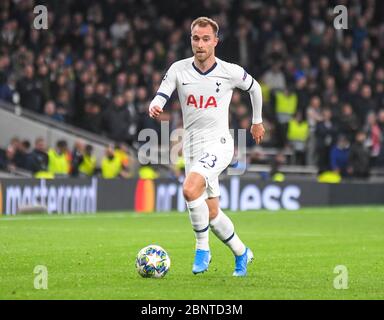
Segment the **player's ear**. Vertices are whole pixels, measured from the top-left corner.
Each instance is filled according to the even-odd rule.
[[[219,41],[219,37],[217,35],[215,38],[215,45],[216,47]]]

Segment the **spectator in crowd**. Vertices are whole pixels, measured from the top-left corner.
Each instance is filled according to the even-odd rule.
[[[377,122],[377,118],[375,113],[371,112],[367,117],[367,122],[364,128],[364,132],[366,133],[367,137],[367,146],[369,147],[370,151],[370,166],[372,167],[376,165],[378,156],[380,155],[382,147],[382,140],[384,139],[383,134]]]
[[[54,101],[50,100],[51,101],[47,101],[44,106],[44,113],[45,115],[53,120],[60,122],[64,122],[65,120],[63,114],[57,112],[56,107],[56,105]]]
[[[73,122],[74,112],[71,102],[70,94],[68,89],[61,89],[58,93],[56,110],[59,115],[63,118],[64,118],[66,122],[71,123]]]
[[[116,141],[121,142],[132,143],[135,138],[135,130],[130,130],[130,126],[136,126],[136,125],[131,117],[130,111],[126,109],[124,96],[119,94],[115,96],[113,100],[113,104],[106,110],[103,116],[103,126],[106,133],[108,137]]]
[[[381,140],[380,151],[376,161],[376,165],[379,166],[383,167],[384,165],[384,134],[383,136],[384,130],[384,109],[380,109],[382,110],[379,110],[377,119],[378,126],[381,132]]]
[[[85,148],[85,142],[80,139],[79,139],[75,141],[71,155],[70,175],[73,177],[78,177],[79,175],[79,167],[83,160]]]
[[[31,145],[29,141],[30,140],[24,140],[19,142],[16,149],[15,158],[15,163],[18,168],[23,168],[21,169],[29,170],[29,162],[30,156],[31,150],[30,152]]]
[[[285,75],[281,70],[281,62],[279,61],[273,61],[270,69],[268,69],[262,78],[262,82],[267,85],[270,90],[276,90],[284,91],[286,88],[286,82]]]
[[[375,101],[372,96],[372,90],[369,84],[364,84],[361,89],[360,94],[358,101],[357,115],[361,122],[361,125],[364,125],[366,121],[367,117],[368,114],[372,112],[376,112],[376,105]]]
[[[124,13],[118,13],[116,17],[116,22],[111,25],[110,29],[110,33],[115,44],[119,43],[119,41],[124,40],[127,34],[131,29],[129,22],[128,22]]]
[[[35,178],[53,178],[54,176],[48,169],[49,159],[48,155],[45,141],[42,137],[38,137],[35,141],[35,145],[34,149],[31,154],[30,159],[29,166],[28,166],[33,173]]]
[[[12,103],[13,101],[13,92],[8,83],[7,84],[7,79],[6,74],[0,71],[0,100],[3,100],[7,102]]]
[[[337,50],[336,55],[336,61],[341,65],[344,63],[349,63],[352,67],[356,67],[358,63],[358,57],[356,51],[352,49],[353,44],[353,40],[352,36],[348,35],[343,39],[342,46]]]
[[[296,84],[295,91],[297,95],[298,103],[297,110],[301,112],[304,116],[306,109],[310,101],[310,96],[307,87],[308,82],[306,77],[304,76],[298,75],[300,76],[295,77],[295,82]]]
[[[339,119],[338,123],[340,132],[346,135],[347,138],[351,141],[353,140],[357,132],[360,127],[360,122],[358,118],[354,112],[351,105],[349,103],[345,103],[342,107],[341,117]]]
[[[12,171],[16,169],[15,157],[16,151],[13,145],[11,144],[4,150],[0,149],[0,170],[8,171]]]
[[[370,153],[368,148],[366,145],[366,133],[362,131],[357,132],[355,142],[351,146],[349,154],[348,163],[348,167],[347,171],[349,176],[357,178],[366,178],[369,176],[370,160]]]
[[[84,113],[83,118],[81,123],[81,127],[89,131],[97,134],[101,134],[103,130],[103,114],[101,106],[97,99],[89,99],[85,104]]]
[[[338,173],[339,174],[343,177],[349,176],[348,175],[348,170],[350,150],[350,143],[347,138],[343,135],[339,135],[337,139],[337,143],[332,147],[330,154],[330,158],[331,170]]]
[[[341,98],[345,103],[349,103],[352,107],[352,108],[355,113],[358,111],[359,107],[358,103],[359,97],[359,84],[357,80],[355,80],[351,79],[348,85],[348,90],[344,91]]]
[[[306,163],[309,165],[316,165],[318,158],[316,150],[317,146],[316,145],[317,141],[316,136],[316,130],[318,122],[323,121],[320,96],[315,95],[310,98],[310,102],[306,109],[306,117],[308,124],[309,128],[309,132],[307,152],[307,158]]]
[[[34,74],[34,69],[33,65],[27,65],[24,69],[24,77],[19,80],[17,84],[17,90],[20,95],[20,102],[21,106],[25,108],[36,112],[41,113],[42,109],[43,99],[43,95],[41,90],[41,86],[40,82],[35,79]]]
[[[316,151],[317,157],[319,173],[330,170],[330,161],[329,163],[331,149],[336,141],[336,137],[338,132],[336,125],[332,119],[332,113],[330,109],[324,109],[322,113],[322,120],[317,123],[315,131],[316,139]]]

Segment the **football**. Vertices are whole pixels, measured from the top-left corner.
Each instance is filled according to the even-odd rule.
[[[171,262],[169,256],[165,250],[161,247],[157,245],[150,245],[141,249],[138,253],[136,257],[136,267],[137,271],[142,277],[149,278],[161,278],[165,276],[168,272],[170,268]]]

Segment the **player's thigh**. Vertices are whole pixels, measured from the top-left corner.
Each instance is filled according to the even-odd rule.
[[[199,173],[206,178],[209,185],[211,181],[215,181],[221,173],[227,168],[231,161],[233,157],[233,146],[225,146],[227,147],[215,148],[216,147],[204,148],[198,156],[194,158],[190,166],[189,171]]]
[[[213,177],[212,176],[211,180],[207,180],[207,186],[206,190],[208,198],[215,198],[220,196],[220,188],[218,176],[220,175],[218,175]]]

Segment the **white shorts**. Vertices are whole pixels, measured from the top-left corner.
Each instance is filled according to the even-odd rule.
[[[232,137],[219,138],[219,142],[210,143],[201,148],[194,156],[184,159],[186,160],[185,169],[186,175],[191,172],[195,172],[200,174],[206,179],[206,185],[205,198],[212,198],[220,196],[219,180],[218,177],[228,166],[232,161],[234,153],[234,146]]]

